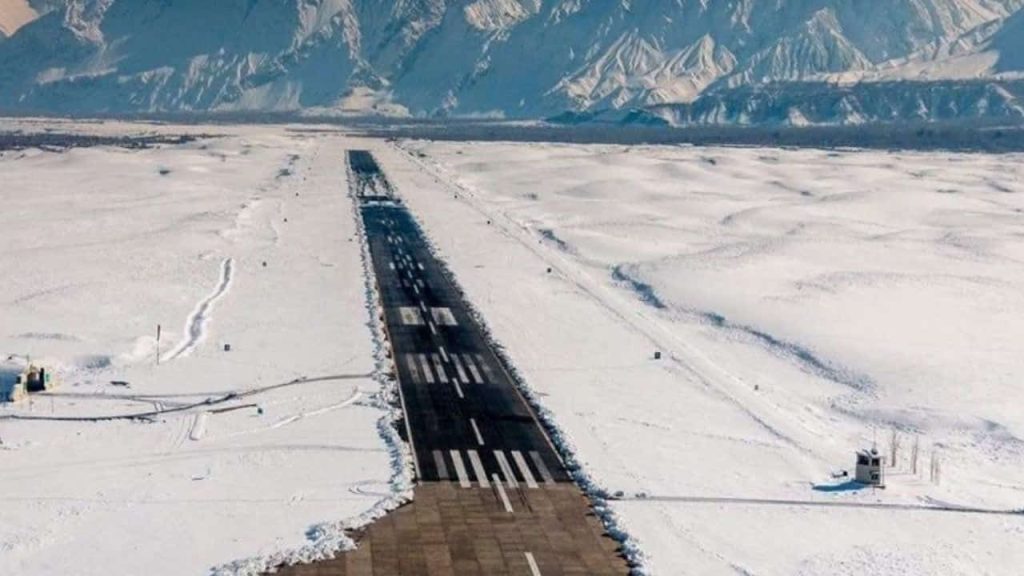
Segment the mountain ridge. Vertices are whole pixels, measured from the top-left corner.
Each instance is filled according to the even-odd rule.
[[[805,114],[797,93],[801,87],[877,83],[920,99],[936,90],[955,91],[958,80],[1012,81],[1024,75],[1024,0],[894,0],[882,10],[867,0],[742,0],[715,3],[704,0],[494,0],[222,0],[212,3],[195,0],[33,0],[32,9],[42,15],[0,43],[0,110],[40,109],[58,112],[289,111],[538,118],[569,112],[642,109],[661,111],[715,103],[734,110],[755,88],[785,86],[795,112],[758,121],[792,123],[802,116],[830,122],[885,120],[888,113],[861,101],[856,116]],[[972,108],[987,114],[1016,114],[1017,106],[993,102]],[[963,89],[986,100],[998,98],[993,92]],[[661,114],[678,122],[692,114]],[[741,113],[717,116],[742,123]],[[706,123],[716,115],[700,114]]]

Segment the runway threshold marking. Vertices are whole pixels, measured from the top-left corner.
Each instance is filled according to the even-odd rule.
[[[513,489],[518,488],[518,482],[503,451],[497,449],[494,453],[500,468],[504,476],[509,487]]]
[[[488,488],[489,484],[484,467],[477,451],[473,450],[468,450],[467,452],[473,469],[477,479],[481,487]]]
[[[516,449],[511,452],[513,459],[520,471],[528,487],[528,488],[535,489],[539,487],[522,453]]]
[[[435,381],[434,377],[425,354],[417,354],[424,375],[427,383],[432,385]]]
[[[505,509],[509,513],[514,513],[511,503],[496,472],[492,475],[492,479],[497,489],[501,500]]]
[[[491,382],[496,381],[495,376],[489,364],[485,360],[482,354],[476,354],[476,357],[484,373]]]
[[[453,363],[460,379],[465,382],[469,382],[469,379],[461,361],[458,354],[452,354]]]
[[[413,354],[406,354],[405,357],[406,363],[412,379],[414,383],[419,384],[422,380],[420,376],[419,370],[417,366],[417,360]]]
[[[477,368],[472,359],[471,355],[467,354],[462,354],[463,358],[469,370],[472,375],[474,383],[479,384],[483,384],[483,380],[480,373]]]
[[[448,378],[445,370],[440,358],[435,352],[431,356],[431,360],[434,368],[441,383],[444,384],[450,383]]]
[[[451,450],[450,452],[456,472],[460,486],[464,488],[470,488],[471,486],[465,466],[460,454],[458,450]]]
[[[449,480],[449,475],[445,461],[442,453],[438,450],[433,450],[433,456],[438,473],[439,478],[443,480]]]
[[[531,460],[533,461],[546,484],[555,484],[553,477],[547,468],[542,459],[537,451],[530,451]]]

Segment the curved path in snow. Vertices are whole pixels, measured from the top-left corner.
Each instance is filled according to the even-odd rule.
[[[213,308],[217,301],[225,295],[229,289],[233,278],[234,263],[232,258],[227,258],[222,262],[219,282],[213,293],[200,301],[186,322],[183,340],[173,349],[165,355],[161,357],[161,361],[171,361],[183,356],[188,356],[205,339],[207,332],[207,325]]]

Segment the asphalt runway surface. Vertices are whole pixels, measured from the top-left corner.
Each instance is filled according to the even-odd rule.
[[[534,488],[543,483],[570,482],[570,478],[549,439],[445,269],[432,254],[418,225],[408,210],[386,192],[367,186],[358,198],[406,414],[409,439],[414,448],[419,481],[449,481],[486,487],[497,481],[512,489]],[[377,163],[361,154],[353,154],[351,166],[358,178],[379,181]]]
[[[546,434],[444,267],[431,253],[422,232],[371,155],[365,151],[349,151],[349,169],[364,228],[380,299],[379,303],[400,388],[405,417],[405,439],[413,448],[417,479],[413,500],[354,534],[359,547],[329,560],[279,568],[278,576],[566,576],[571,575],[624,576],[630,572],[616,540],[608,535],[587,496],[575,485]]]

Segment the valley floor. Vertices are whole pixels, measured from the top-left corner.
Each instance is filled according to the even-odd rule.
[[[319,557],[347,545],[342,522],[393,504],[401,485],[392,486],[394,458],[377,425],[392,420],[375,374],[377,350],[370,331],[356,222],[346,188],[344,142],[338,137],[291,133],[282,128],[205,128],[217,136],[186,144],[131,151],[114,147],[0,152],[0,271],[0,376],[9,379],[29,361],[46,366],[63,381],[54,391],[15,405],[0,405],[0,574],[250,574],[282,559]],[[128,134],[164,129],[113,124],[57,125],[55,129]],[[137,419],[89,421],[131,414]]]
[[[0,377],[32,360],[55,368],[63,382],[55,391],[0,410],[0,574],[251,574],[282,558],[313,558],[347,546],[340,529],[368,520],[404,498],[408,485],[376,373],[382,364],[366,308],[365,279],[352,203],[345,190],[345,149],[370,148],[578,463],[581,482],[611,497],[608,505],[644,570],[653,574],[1015,574],[1024,563],[1024,516],[935,510],[962,507],[1004,510],[1024,509],[1024,360],[1018,352],[1024,303],[1024,175],[1020,156],[737,148],[645,147],[356,140],[338,132],[280,127],[158,127],[111,124],[55,124],[56,130],[205,132],[218,136],[136,151],[108,148],[0,152],[0,271]],[[901,444],[885,490],[854,489],[840,474],[852,470],[855,450],[876,445],[888,456],[894,431]],[[130,420],[54,421],[61,417],[141,416]],[[3,127],[41,129],[53,124],[11,120]]]

